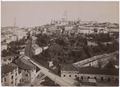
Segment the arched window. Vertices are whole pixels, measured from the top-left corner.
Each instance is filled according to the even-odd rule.
[[[89,75],[87,79],[91,78],[89,77]]]

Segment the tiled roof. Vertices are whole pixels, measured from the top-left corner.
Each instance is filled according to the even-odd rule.
[[[69,64],[64,64],[66,65],[62,65],[61,68],[62,71],[79,71],[80,74],[95,74],[108,75],[119,75],[119,70],[117,69],[112,69],[114,68],[110,69],[105,68],[107,69],[102,69],[93,67],[89,67],[75,68],[73,65]]]
[[[87,74],[96,74],[109,75],[119,75],[119,70],[117,69],[112,69],[114,68],[109,69],[105,68],[107,69],[103,69],[91,67],[82,67],[84,68],[79,68],[79,73],[82,74],[82,73]]]
[[[61,70],[64,71],[78,71],[77,68],[76,68],[71,64],[65,64],[61,65]]]
[[[19,58],[16,60],[15,61],[15,62],[18,66],[19,68],[27,70],[30,70],[35,68],[35,64],[34,66],[29,60],[28,61],[26,57],[26,60],[24,55],[23,57]]]
[[[13,63],[11,63],[7,65],[3,65],[1,68],[2,75],[6,74],[13,71],[13,70],[17,68],[17,65]]]

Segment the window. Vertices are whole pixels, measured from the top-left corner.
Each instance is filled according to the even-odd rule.
[[[7,59],[10,61],[11,59],[12,58]]]
[[[108,78],[108,82],[109,81],[112,79]]]
[[[10,83],[13,84],[13,81]]]
[[[13,76],[10,77],[13,79]]]
[[[5,83],[6,82],[6,78],[4,78]]]
[[[62,76],[65,77],[65,76],[66,75]]]
[[[20,79],[20,82],[22,82],[22,79]]]
[[[88,80],[90,78],[88,75]]]
[[[71,75],[68,76],[71,77]]]
[[[3,60],[6,61],[6,59]]]
[[[28,74],[25,74],[25,76],[28,76]]]
[[[82,81],[83,80],[83,76],[81,76]]]
[[[103,77],[101,77],[101,81],[103,81]]]
[[[94,79],[97,79],[95,76]]]
[[[77,75],[74,76],[77,77]]]

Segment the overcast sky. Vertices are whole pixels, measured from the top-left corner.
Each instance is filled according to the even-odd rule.
[[[16,16],[16,25],[19,26],[33,26],[45,24],[50,22],[51,19],[59,19],[63,17],[64,11],[66,11],[68,19],[76,19],[78,18],[82,20],[89,21],[107,22],[112,22],[118,23],[119,21],[119,3],[117,2],[2,2],[2,26],[9,26],[14,25],[14,20]]]

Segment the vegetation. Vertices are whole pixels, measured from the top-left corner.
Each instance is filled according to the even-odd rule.
[[[79,35],[66,35],[62,34],[61,36],[54,36],[52,35],[48,37],[48,36],[44,34],[40,34],[36,36],[38,37],[37,41],[36,41],[39,46],[44,46],[48,45],[49,42],[50,44],[48,50],[44,51],[43,51],[41,55],[44,57],[43,60],[48,61],[52,60],[55,66],[56,65],[57,67],[57,64],[70,63],[76,62],[93,56],[96,55],[106,53],[112,52],[118,50],[118,46],[119,46],[118,42],[114,41],[113,38],[110,37],[109,34],[101,34],[93,35],[95,34],[89,35],[88,36],[77,34]],[[87,40],[88,42],[89,40],[96,43],[98,45],[96,46],[88,46]],[[106,44],[108,45],[102,44],[105,42],[111,42],[111,44]],[[87,39],[87,37],[91,37],[93,39]],[[56,39],[51,40],[51,37]]]

